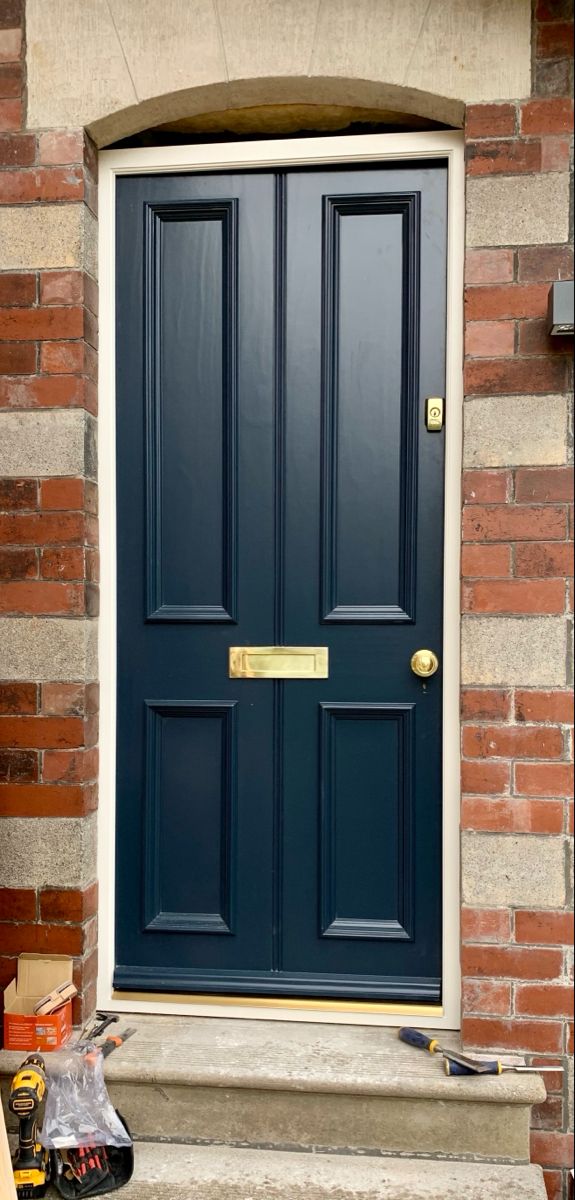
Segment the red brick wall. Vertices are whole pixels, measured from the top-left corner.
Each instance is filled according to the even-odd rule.
[[[0,479],[0,615],[90,617],[98,613],[97,492],[94,482],[84,477],[28,478]],[[80,271],[0,272],[0,410],[80,408],[96,413],[96,333],[97,289],[93,279]],[[0,817],[81,817],[97,807],[98,686],[64,681],[39,683],[31,681],[0,681]],[[25,86],[21,29],[22,5],[16,0],[0,0],[0,206],[62,201],[95,204],[95,158],[81,133],[42,133],[37,136],[23,131]],[[0,989],[14,976],[17,953],[24,951],[71,954],[75,962],[75,980],[81,992],[75,1008],[76,1020],[95,1006],[97,885],[95,880],[86,889],[30,887],[0,889]]]
[[[568,466],[470,470],[463,473],[462,609],[468,614],[568,614],[573,612],[573,470]],[[573,911],[544,908],[533,911],[512,907],[462,908],[463,1034],[467,1046],[525,1052],[532,1062],[566,1064],[573,1037]],[[525,687],[464,688],[462,695],[462,825],[465,830],[558,835],[573,830],[572,692]],[[572,339],[548,336],[546,324],[547,298],[551,280],[573,278],[573,246],[563,244],[468,250],[466,260],[465,396],[539,395],[566,393],[572,385]],[[466,125],[467,172],[469,177],[568,171],[570,166],[572,122],[573,6],[560,0],[538,0],[535,8],[533,96],[524,102],[469,107]],[[567,1197],[567,1168],[573,1161],[573,1138],[568,1127],[567,1074],[547,1077],[549,1098],[533,1115],[532,1156],[544,1166],[549,1198]]]

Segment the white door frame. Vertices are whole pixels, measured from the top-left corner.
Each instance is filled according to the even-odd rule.
[[[99,470],[101,567],[100,666],[100,798],[98,828],[98,876],[100,881],[98,1006],[108,1010],[145,1013],[277,1019],[397,1026],[399,1016],[349,1002],[343,1011],[316,1010],[312,1001],[271,1007],[253,1000],[212,1003],[184,996],[147,997],[113,991],[115,890],[116,609],[115,386],[115,177],[143,173],[218,171],[297,165],[315,166],[441,158],[448,163],[448,255],[447,284],[445,520],[443,816],[443,1008],[411,1010],[420,1027],[457,1029],[460,1022],[459,926],[460,922],[459,813],[460,795],[459,706],[459,651],[460,629],[459,585],[462,412],[464,209],[464,168],[463,135],[455,130],[420,133],[342,136],[103,151],[99,161],[100,364],[99,373]]]

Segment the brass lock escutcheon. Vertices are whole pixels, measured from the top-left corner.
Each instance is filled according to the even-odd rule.
[[[411,659],[411,668],[414,673],[422,678],[426,678],[434,675],[437,671],[439,666],[439,662],[438,658],[434,652],[428,649],[420,649],[414,653]]]

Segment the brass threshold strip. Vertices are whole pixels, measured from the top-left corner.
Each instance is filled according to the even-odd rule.
[[[166,993],[123,991],[113,990],[112,1000],[127,1002],[133,1001],[158,1004],[204,1005],[282,1009],[297,1011],[308,1011],[376,1014],[392,1016],[419,1016],[439,1018],[443,1016],[443,1006],[415,1003],[364,1002],[349,1000],[330,1000],[295,998],[237,996],[204,994]]]

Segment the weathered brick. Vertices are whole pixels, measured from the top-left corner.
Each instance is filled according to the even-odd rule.
[[[22,49],[22,33],[20,28],[0,28],[0,61],[4,62],[19,61]]]
[[[22,102],[20,99],[7,99],[5,100],[0,100],[0,130],[7,132],[13,132],[19,130],[22,126],[22,117],[23,113]]]
[[[60,784],[33,783],[28,785],[20,784],[0,785],[0,816],[4,818],[75,818],[90,815],[97,807],[96,787],[88,787],[79,785],[71,786]]]
[[[518,280],[523,283],[570,279],[573,275],[573,247],[566,245],[553,246],[544,245],[540,246],[529,246],[518,250]]]
[[[96,749],[92,748],[87,750],[66,751],[62,750],[47,750],[43,756],[42,778],[46,782],[61,782],[84,783],[96,780],[98,768],[98,753]]]
[[[492,578],[505,577],[511,575],[511,547],[503,544],[464,544],[461,549],[461,572],[463,578]]]
[[[0,307],[11,307],[21,305],[31,305],[35,303],[36,295],[36,276],[31,273],[2,273],[0,277]]]
[[[75,889],[43,889],[39,895],[41,920],[53,923],[60,922],[81,923],[94,916],[97,911],[98,888],[96,882],[88,888],[83,890]]]
[[[546,985],[520,984],[516,987],[515,1004],[516,1012],[521,1015],[558,1017],[563,1016],[573,1016],[574,1008],[574,995],[572,987],[555,984],[551,985],[547,983]]]
[[[10,717],[0,717],[0,745],[21,748],[70,748],[82,746],[84,741],[83,722],[77,718],[56,718],[41,716],[20,716]]]
[[[518,763],[515,768],[515,789],[517,794],[530,796],[573,797],[573,764],[567,763],[549,763]]]
[[[570,134],[573,124],[573,101],[566,98],[554,98],[546,99],[536,98],[525,102],[521,107],[520,117],[522,133],[529,135]]]
[[[66,338],[80,338],[83,333],[83,311],[81,307],[47,306],[43,308],[17,308],[0,310],[0,337],[12,340],[18,340]]]
[[[31,343],[4,342],[0,347],[0,376],[6,374],[32,374],[36,369],[37,351],[35,345]]]
[[[565,607],[565,587],[561,580],[530,581],[514,580],[500,582],[479,580],[472,583],[464,583],[462,591],[463,611],[482,613],[533,613],[550,614],[563,612]]]
[[[88,710],[86,695],[87,690],[83,684],[77,683],[43,683],[41,689],[41,710],[45,715],[62,716],[84,716]]]
[[[81,271],[52,271],[40,273],[40,304],[45,305],[77,305],[82,303],[83,297],[83,276]]]
[[[543,138],[541,146],[541,171],[560,172],[568,171],[570,167],[570,157],[571,153],[570,140],[568,137],[551,137],[547,136]]]
[[[514,566],[515,574],[522,577],[540,578],[558,576],[562,578],[573,574],[573,551],[571,545],[564,543],[558,544],[542,542],[532,545],[518,545],[515,550],[515,562]]]
[[[45,509],[58,510],[79,510],[84,508],[84,480],[80,478],[63,477],[65,478],[52,477],[43,481],[41,485],[41,507]]]
[[[491,471],[487,470],[475,471],[463,471],[462,484],[462,493],[464,501],[468,503],[491,503],[506,500],[510,486],[510,471]]]
[[[69,513],[46,513],[41,512],[32,514],[0,514],[0,541],[7,545],[30,545],[39,546],[53,543],[62,544],[83,544],[85,531],[83,514],[75,512]]]
[[[508,319],[545,316],[547,308],[548,288],[541,283],[471,286],[466,288],[465,303],[466,317],[467,321],[490,321]]]
[[[22,67],[20,63],[15,61],[8,63],[0,63],[0,99],[20,97],[22,90],[23,78]]]
[[[11,748],[0,749],[0,781],[8,783],[21,783],[34,782],[38,777],[38,754],[33,751],[24,751]]]
[[[472,717],[478,719],[505,720],[509,718],[511,706],[511,694],[509,690],[498,689],[464,688],[461,692],[461,715],[464,720]]]
[[[506,1016],[511,1014],[511,984],[504,982],[499,982],[484,980],[473,979],[463,980],[462,991],[463,1004],[465,1013],[479,1013]]]
[[[85,551],[80,547],[49,547],[41,551],[40,558],[40,571],[43,579],[55,579],[64,581],[83,580],[85,573],[84,569]]]
[[[62,130],[64,131],[51,131],[39,134],[39,159],[42,164],[79,164],[83,162],[84,142],[82,131]]]
[[[537,30],[536,53],[539,58],[556,58],[573,57],[573,19],[561,23],[556,21],[541,25]]]
[[[568,502],[573,500],[574,490],[574,476],[572,467],[559,467],[543,469],[520,469],[515,472],[515,496],[517,501],[524,502]]]
[[[567,389],[569,376],[569,361],[566,357],[555,355],[551,357],[543,357],[467,360],[464,372],[464,386],[467,395],[515,394],[521,392],[541,393],[560,392]]]
[[[21,924],[13,925],[5,923],[1,933],[3,949],[6,954],[36,953],[78,955],[83,952],[84,934],[82,927],[77,926],[32,924]]]
[[[568,59],[535,59],[532,91],[533,95],[548,97],[568,96],[573,93],[573,62]]]
[[[4,171],[0,175],[0,203],[5,204],[31,203],[36,201],[65,201],[82,200],[84,193],[84,185],[83,174],[80,168],[37,168],[25,170]]]
[[[84,371],[86,345],[80,341],[73,342],[56,341],[54,342],[43,342],[40,347],[40,362],[42,371],[51,374],[59,374],[78,373]]]
[[[463,761],[461,765],[461,783],[462,791],[468,793],[497,794],[509,791],[510,779],[510,764],[502,762]]]
[[[573,698],[571,692],[551,691],[539,691],[518,689],[515,694],[515,716],[518,721],[534,722],[539,721],[569,724],[573,721]]]
[[[466,757],[528,758],[551,759],[561,758],[564,751],[563,733],[559,728],[539,725],[529,726],[524,725],[514,726],[500,724],[491,726],[481,725],[465,725],[462,732],[462,740],[463,752]]]
[[[515,337],[515,326],[513,321],[479,321],[467,323],[465,338],[465,351],[468,356],[475,357],[495,357],[511,355],[514,351]]]
[[[0,613],[4,614],[67,615],[82,614],[85,609],[84,589],[82,584],[38,581],[13,581],[0,584]]]
[[[491,978],[501,978],[521,980],[553,980],[560,976],[562,967],[562,950],[533,947],[510,947],[490,945],[463,945],[462,950],[462,970],[464,975]]]
[[[471,908],[464,905],[461,914],[461,934],[463,941],[480,942],[506,942],[510,940],[511,934],[511,914],[508,909],[499,909]]]
[[[0,580],[7,580],[30,579],[37,577],[38,573],[37,551],[33,548],[28,549],[12,549],[8,550],[0,549]]]
[[[547,321],[542,318],[518,322],[518,354],[523,355],[549,355],[556,359],[563,355],[569,355],[570,339],[559,336],[550,337]],[[570,355],[566,360],[567,368],[570,364]]]
[[[461,813],[462,828],[466,830],[487,833],[523,833],[557,835],[563,833],[564,823],[564,810],[562,801],[509,798],[473,797],[464,796],[462,800]]]
[[[515,913],[515,938],[518,943],[526,943],[540,945],[569,945],[573,943],[574,918],[572,913],[564,912],[553,912],[546,910],[520,910]]]
[[[37,902],[35,890],[20,888],[16,889],[8,888],[0,888],[0,921],[11,921],[15,922],[32,921],[36,919]]]
[[[557,1053],[560,1048],[562,1026],[560,1022],[519,1020],[515,1019],[501,1020],[476,1016],[464,1016],[462,1023],[462,1037],[466,1045],[488,1048],[512,1050],[537,1050],[541,1052]]]
[[[514,104],[476,104],[478,105],[467,105],[465,130],[467,138],[478,138],[509,137],[515,135],[516,113]]]
[[[471,176],[536,172],[541,169],[542,157],[541,143],[536,140],[487,140],[468,142],[466,148],[467,173]]]
[[[567,531],[566,512],[565,507],[551,506],[540,507],[533,505],[516,506],[506,505],[470,505],[463,512],[463,535],[465,540],[474,541],[537,541],[541,539],[564,539]]]
[[[0,715],[23,714],[33,714],[37,712],[38,690],[36,683],[14,682],[0,683]]]
[[[466,250],[465,261],[465,281],[469,284],[483,284],[506,283],[512,282],[514,273],[514,252],[509,249],[474,249],[470,248]]]
[[[0,511],[11,511],[35,509],[38,503],[38,490],[37,481],[30,479],[2,479],[0,483]]]
[[[534,1162],[572,1168],[573,1158],[574,1143],[573,1134],[532,1130],[531,1135],[531,1157]]]
[[[28,378],[20,376],[0,378],[0,407],[14,409],[81,407],[84,401],[84,380],[68,375],[61,376],[37,377]]]

